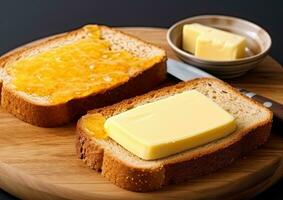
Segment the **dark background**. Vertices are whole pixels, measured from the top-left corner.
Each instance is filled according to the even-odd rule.
[[[266,29],[271,35],[273,42],[271,52],[272,57],[283,64],[283,42],[282,38],[283,30],[283,1],[277,0],[271,0],[267,1],[261,0],[238,0],[234,1],[222,0],[170,0],[89,0],[14,0],[0,0],[0,55],[18,46],[39,38],[73,29],[89,23],[94,23],[103,24],[111,26],[139,26],[162,27],[168,27],[177,21],[184,18],[196,15],[207,14],[220,14],[240,17],[256,23]],[[267,191],[257,197],[256,200],[268,199],[283,200],[283,181],[280,182]],[[15,199],[11,196],[0,189],[0,200]]]

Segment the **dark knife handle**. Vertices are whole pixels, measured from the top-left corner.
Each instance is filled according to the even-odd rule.
[[[253,99],[262,104],[266,107],[270,109],[273,113],[276,118],[281,122],[279,123],[283,123],[283,105],[277,102],[263,96],[255,94],[255,93],[248,91],[244,89],[239,89],[240,92],[248,97]]]

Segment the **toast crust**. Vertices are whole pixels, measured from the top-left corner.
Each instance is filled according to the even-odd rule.
[[[105,150],[103,146],[95,141],[91,136],[85,132],[79,119],[77,127],[77,132],[76,149],[78,157],[84,161],[89,167],[102,173],[108,180],[122,188],[133,191],[142,192],[146,192],[156,190],[166,185],[178,183],[185,181],[191,178],[207,174],[215,171],[229,165],[239,158],[266,142],[270,133],[272,122],[272,113],[268,110],[252,100],[242,95],[230,86],[224,83],[226,87],[246,99],[255,103],[264,109],[269,113],[269,117],[264,121],[255,126],[245,129],[241,132],[233,140],[228,143],[208,148],[202,148],[200,152],[196,151],[181,158],[172,159],[171,161],[165,162],[157,167],[152,168],[132,165],[115,156],[111,151]],[[183,82],[176,85],[163,88],[159,90],[150,92],[144,95],[120,102],[111,106],[91,111],[91,113],[99,112],[107,118],[113,115],[118,109],[120,113],[124,109],[129,109],[132,105],[141,100],[152,97],[156,94],[166,94],[172,86],[176,88],[181,87],[188,83]],[[213,80],[206,78],[201,79],[196,79],[190,82],[192,84],[202,81],[215,81],[223,84],[223,81]]]
[[[115,103],[124,99],[144,93],[156,86],[166,79],[166,53],[162,50],[164,54],[162,60],[146,70],[136,74],[123,84],[117,85],[112,88],[84,97],[73,99],[65,103],[54,105],[43,104],[35,102],[13,90],[7,85],[0,81],[1,102],[1,106],[10,113],[22,120],[31,124],[43,127],[53,127],[62,125],[71,122],[87,112],[88,110],[101,107]],[[56,45],[63,41],[69,41],[78,37],[83,32],[81,28],[77,30],[73,31],[35,42],[34,44],[25,46],[5,55],[0,58],[0,66],[3,67],[16,60],[27,55],[29,55],[34,51],[46,49],[49,45]],[[101,28],[115,31],[115,33],[122,34],[127,38],[141,42],[141,40],[118,31],[101,25]],[[154,48],[161,49],[148,43],[142,41],[143,44]]]

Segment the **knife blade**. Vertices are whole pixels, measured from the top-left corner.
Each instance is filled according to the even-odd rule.
[[[217,78],[212,75],[204,71],[185,63],[174,60],[169,58],[167,61],[167,72],[177,78],[183,81],[186,81],[191,80],[196,78],[207,77]]]
[[[218,78],[200,69],[185,63],[175,60],[171,59],[167,59],[167,72],[173,76],[183,81],[186,81],[191,80],[197,78],[205,77]],[[246,96],[255,100],[271,110],[276,118],[280,121],[280,124],[283,123],[283,105],[278,102],[275,101],[263,96],[254,93],[244,89],[238,88],[236,89]]]

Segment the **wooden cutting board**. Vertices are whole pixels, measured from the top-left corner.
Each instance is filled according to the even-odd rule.
[[[273,131],[269,142],[262,148],[249,154],[246,158],[237,161],[229,167],[207,176],[200,177],[179,185],[167,186],[163,189],[159,191],[148,193],[140,193],[130,192],[119,188],[109,182],[98,173],[90,169],[80,160],[76,158],[74,145],[75,137],[74,132],[75,128],[75,124],[59,128],[41,128],[30,125],[21,121],[0,109],[0,187],[18,197],[25,199],[50,199],[54,200],[61,199],[83,200],[98,199],[156,199],[229,199],[250,198],[261,192],[270,186],[283,176],[283,130],[281,133]],[[233,83],[238,86],[266,96],[283,103],[283,70],[279,64],[269,56],[257,68],[244,76],[227,82]],[[167,45],[165,37],[166,29],[144,28],[121,28],[126,32],[137,36],[160,46],[166,49],[169,57],[176,58]]]

